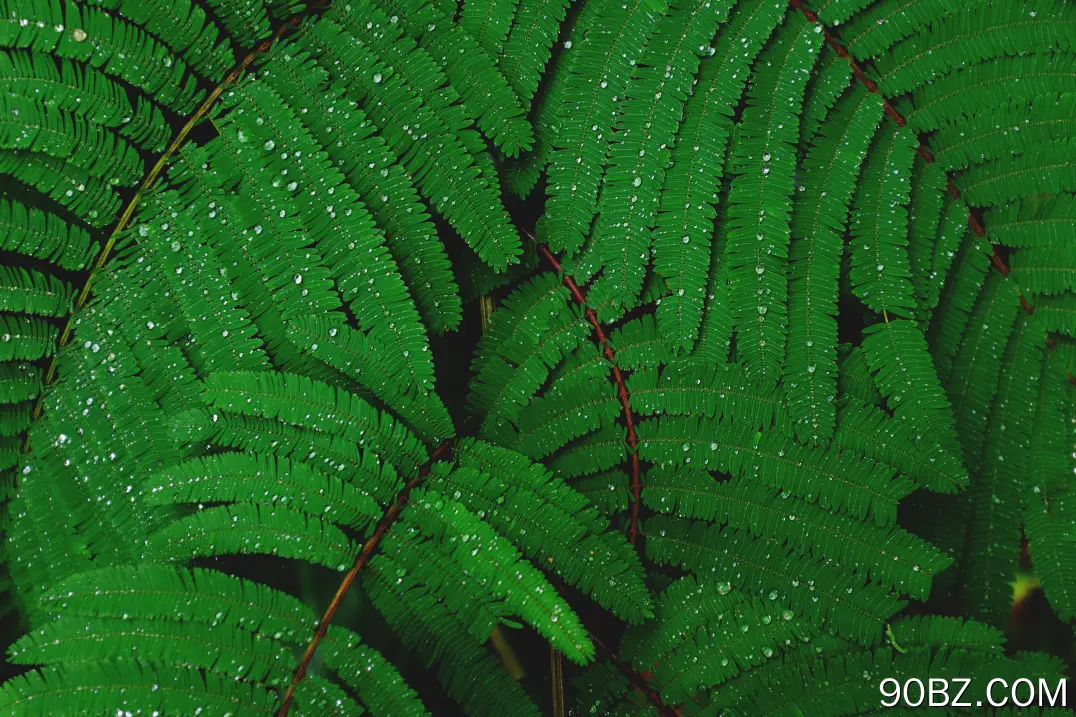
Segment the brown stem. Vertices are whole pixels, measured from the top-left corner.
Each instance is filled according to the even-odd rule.
[[[256,57],[268,51],[274,42],[299,25],[301,18],[297,14],[279,25],[270,37],[258,43],[221,81],[200,105],[171,141],[141,183],[110,233],[97,260],[88,275],[76,298],[72,310],[58,339],[56,350],[48,365],[41,390],[31,414],[31,421],[39,420],[43,412],[46,391],[55,381],[60,350],[71,342],[77,314],[84,308],[89,298],[92,284],[98,273],[107,265],[120,234],[128,227],[141,200],[157,181],[167,163],[185,141],[195,126],[204,119],[228,87],[239,79]],[[28,433],[23,445],[23,452],[29,452],[30,438]]]
[[[352,567],[342,581],[320,620],[312,638],[305,649],[303,656],[294,673],[277,713],[277,717],[287,717],[296,689],[305,676],[318,646],[325,635],[337,610],[346,594],[355,581],[363,567],[369,563],[387,532],[396,521],[409,500],[410,494],[429,474],[429,465],[445,458],[445,454],[451,449],[451,443],[447,441],[439,446],[431,456],[429,461],[420,471],[418,475],[407,483],[384,513],[371,536],[362,547]]]
[[[631,503],[631,517],[628,532],[628,539],[631,544],[635,544],[638,531],[639,509],[641,488],[639,459],[636,450],[638,441],[628,393],[624,379],[616,362],[615,353],[594,311],[588,306],[585,291],[579,287],[571,276],[565,273],[561,264],[547,247],[539,242],[530,232],[524,232],[535,244],[539,253],[562,278],[574,301],[583,307],[587,319],[592,326],[596,337],[605,357],[611,363],[613,376],[622,410],[627,427],[627,439],[630,447],[631,479],[632,498]]]
[[[790,6],[801,11],[807,20],[819,26],[827,42],[839,56],[846,59],[850,65],[856,78],[869,92],[877,94],[881,97],[886,114],[901,127],[907,126],[907,121],[885,96],[881,95],[875,82],[870,79],[836,35],[828,27],[821,23],[816,13],[807,7],[802,0],[789,0]],[[985,224],[974,208],[968,206],[969,215],[968,225],[978,237],[986,237]],[[917,134],[918,144],[916,151],[927,164],[933,164],[935,160],[933,153],[928,149],[922,136]],[[1004,277],[1008,277],[1010,272],[1009,268],[998,254],[996,247],[992,247],[991,263]],[[961,193],[952,181],[949,174],[945,172],[947,192],[955,199],[960,199]],[[1034,306],[1029,303],[1024,296],[1020,295],[1019,300],[1022,308],[1029,314],[1034,313]],[[1052,338],[1047,337],[1046,342],[1048,349],[1053,350],[1056,345]],[[1076,385],[1076,377],[1069,373],[1069,381]]]
[[[564,680],[563,671],[563,654],[550,645],[550,660],[552,691],[552,695],[553,717],[566,717]]]

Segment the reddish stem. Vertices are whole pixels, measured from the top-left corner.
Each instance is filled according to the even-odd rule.
[[[1008,277],[1010,270],[995,248],[992,253],[991,260],[992,263],[1002,275],[1004,277]]]
[[[631,500],[631,517],[628,532],[629,543],[635,544],[638,531],[639,508],[641,487],[640,474],[640,462],[636,451],[638,440],[626,385],[615,358],[615,353],[594,311],[587,306],[585,291],[579,287],[571,276],[565,273],[561,264],[547,247],[539,242],[532,234],[526,232],[528,236],[535,244],[539,253],[562,278],[574,301],[584,308],[585,316],[593,328],[604,355],[611,365],[613,376],[622,410],[627,427],[627,438],[630,448],[632,502]]]
[[[431,456],[429,462],[420,471],[418,475],[407,483],[383,514],[372,535],[363,546],[352,567],[344,578],[318,624],[312,639],[308,644],[301,660],[295,671],[291,682],[282,700],[276,717],[287,717],[297,687],[304,678],[318,646],[326,634],[331,622],[343,599],[363,568],[374,555],[380,543],[409,501],[410,494],[429,474],[429,465],[443,459],[452,445],[447,441],[439,446]]]

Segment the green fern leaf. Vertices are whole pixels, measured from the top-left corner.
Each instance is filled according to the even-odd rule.
[[[788,347],[783,376],[797,437],[806,442],[819,443],[831,438],[835,419],[834,400],[837,387],[837,324],[837,281],[843,247],[843,233],[853,192],[862,162],[880,118],[881,108],[876,98],[865,92],[856,92],[844,97],[827,116],[815,143],[808,151],[804,167],[803,187],[810,189],[796,196],[791,221],[792,238],[789,246],[788,313],[801,318],[789,325]]]
[[[792,194],[794,189],[795,147],[798,140],[798,113],[801,107],[807,77],[822,38],[800,14],[788,16],[789,31],[780,34],[760,57],[753,71],[755,82],[749,91],[743,122],[730,169],[733,179],[728,201],[730,229],[726,250],[733,318],[742,358],[752,375],[766,381],[776,381],[785,357],[787,333],[787,279],[782,268],[788,256]]]
[[[605,168],[608,156],[617,98],[623,97],[631,71],[631,66],[642,54],[648,38],[667,9],[664,0],[633,0],[626,10],[610,0],[598,0],[589,6],[595,16],[586,25],[593,25],[574,49],[577,55],[564,78],[565,86],[557,109],[559,130],[550,159],[546,219],[541,227],[541,237],[555,251],[576,252],[582,245],[596,211],[600,178],[590,167]]]
[[[881,132],[876,138],[863,171],[863,176],[854,202],[850,229],[852,249],[850,275],[853,291],[870,309],[888,316],[912,318],[915,308],[908,254],[908,215],[909,189],[917,139],[913,134],[899,128]]]
[[[782,601],[806,619],[828,631],[866,645],[873,644],[881,636],[884,622],[904,605],[891,592],[864,582],[861,576],[848,575],[824,562],[804,556],[774,541],[758,540],[745,533],[704,523],[657,516],[646,523],[646,555],[657,562],[678,565],[698,575],[703,574],[716,585],[719,592],[737,588],[751,594]]]
[[[867,329],[863,345],[866,360],[874,375],[877,386],[898,419],[909,421],[916,428],[918,440],[928,444],[935,443],[954,455],[960,455],[953,419],[952,409],[935,374],[926,342],[918,328],[907,319],[876,324]]]

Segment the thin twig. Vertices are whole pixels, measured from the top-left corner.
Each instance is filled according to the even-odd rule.
[[[565,695],[563,669],[563,656],[555,647],[549,646],[551,677],[552,705],[553,717],[566,717],[565,704]]]

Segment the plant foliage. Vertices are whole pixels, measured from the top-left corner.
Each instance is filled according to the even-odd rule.
[[[1065,665],[1048,654],[1007,652],[1004,633],[1023,544],[1055,616],[1076,620],[1076,342],[1076,143],[1076,7],[1061,0],[518,0],[0,0],[0,466],[5,604],[23,628],[7,652],[15,676],[0,685],[0,714],[524,715],[579,713],[615,715],[851,715],[875,711],[883,677],[1058,677]],[[507,671],[504,644],[549,645],[552,683]],[[471,353],[475,293],[487,319]]]

